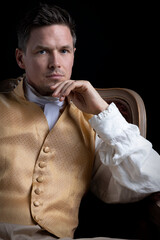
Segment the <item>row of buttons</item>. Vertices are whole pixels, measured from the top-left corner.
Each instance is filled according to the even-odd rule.
[[[46,162],[42,161],[40,162],[39,162],[38,166],[41,168],[43,168],[47,166]],[[42,183],[44,179],[43,176],[38,176],[36,179],[36,180],[38,183]],[[49,153],[50,151],[49,147],[47,146],[43,148],[43,152],[45,153]],[[41,189],[37,187],[34,191],[36,193],[34,194],[40,195],[41,191]],[[36,201],[33,202],[33,204],[35,207],[39,207],[40,206],[40,202],[36,200]]]

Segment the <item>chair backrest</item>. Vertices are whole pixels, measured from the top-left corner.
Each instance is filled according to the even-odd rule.
[[[138,126],[140,130],[141,135],[144,137],[146,137],[147,122],[146,117],[146,112],[144,103],[142,99],[138,93],[132,90],[124,88],[96,88],[96,89],[104,100],[109,103],[114,102],[122,114],[129,123],[132,123]]]

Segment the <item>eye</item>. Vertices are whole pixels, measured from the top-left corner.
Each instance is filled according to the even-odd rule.
[[[39,53],[40,54],[42,55],[46,54],[46,50],[40,50]]]
[[[62,49],[61,52],[63,54],[65,54],[69,52],[68,49]]]

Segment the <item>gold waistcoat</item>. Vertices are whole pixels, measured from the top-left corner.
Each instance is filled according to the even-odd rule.
[[[37,224],[55,235],[59,237],[73,237],[76,228],[78,224],[78,210],[82,197],[89,187],[94,158],[94,147],[95,133],[87,121],[91,116],[82,112],[75,107],[73,103],[68,104],[53,129],[49,131],[47,121],[43,112],[39,106],[26,100],[23,91],[23,82],[21,82],[14,91],[4,94],[0,94],[0,222],[4,222],[28,225]]]

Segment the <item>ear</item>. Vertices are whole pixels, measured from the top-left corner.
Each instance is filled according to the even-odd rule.
[[[23,58],[24,52],[21,50],[17,48],[15,52],[16,60],[18,65],[21,69],[25,69],[25,66]]]

